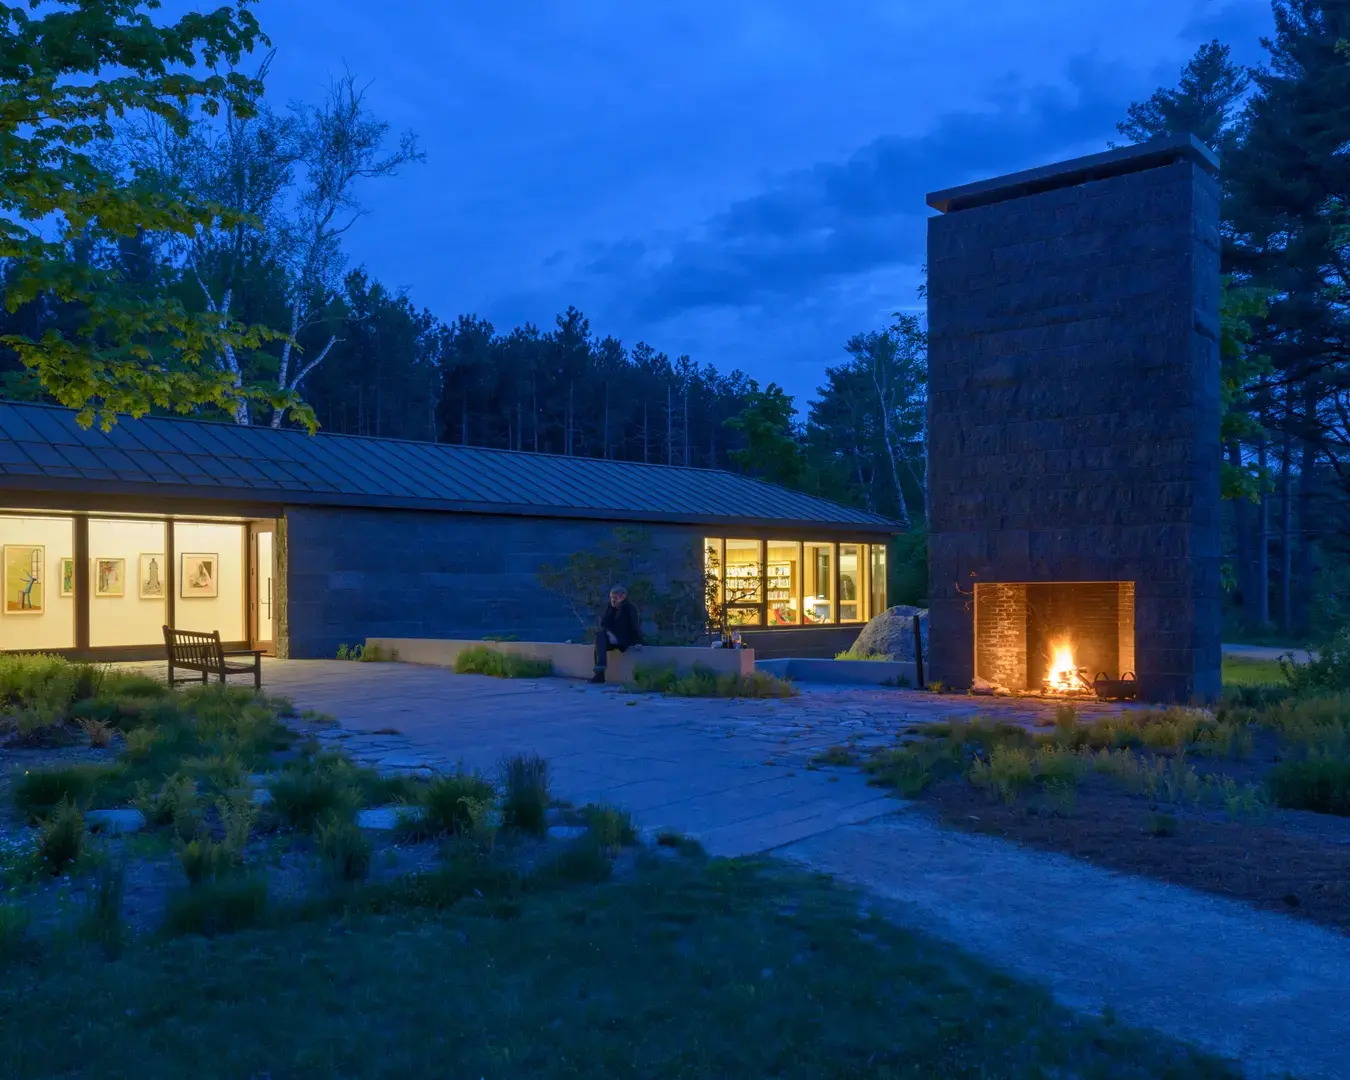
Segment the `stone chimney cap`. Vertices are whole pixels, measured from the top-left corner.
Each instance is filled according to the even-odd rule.
[[[1190,161],[1211,175],[1218,175],[1219,157],[1191,133],[1181,136],[1163,138],[930,193],[926,198],[927,205],[943,213],[947,213],[1009,200],[1051,190],[1165,166],[1181,161]]]

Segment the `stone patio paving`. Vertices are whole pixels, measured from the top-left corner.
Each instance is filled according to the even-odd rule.
[[[888,688],[802,687],[799,697],[782,700],[672,699],[558,679],[508,680],[456,675],[444,669],[404,664],[268,660],[263,671],[266,689],[292,698],[299,707],[333,715],[341,725],[321,734],[356,760],[386,771],[443,771],[459,764],[491,772],[507,754],[534,751],[552,763],[556,795],[576,803],[611,802],[631,811],[639,825],[651,831],[669,829],[699,838],[713,855],[742,855],[770,850],[844,824],[858,823],[898,807],[854,771],[806,769],[809,760],[828,746],[851,741],[861,749],[893,744],[913,724],[985,713],[1032,725],[1053,715],[1053,705],[1024,700],[947,697]],[[1084,712],[1107,712],[1113,707],[1088,704]]]

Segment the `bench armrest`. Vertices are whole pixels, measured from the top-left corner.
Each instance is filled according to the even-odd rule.
[[[226,657],[251,656],[260,657],[265,655],[266,650],[258,649],[256,650],[236,650],[224,651],[222,655]]]

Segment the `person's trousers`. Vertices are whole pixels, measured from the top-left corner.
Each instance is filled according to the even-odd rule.
[[[604,671],[607,666],[607,654],[608,650],[625,651],[624,647],[611,644],[605,631],[601,630],[595,634],[595,650],[594,667],[596,671]]]

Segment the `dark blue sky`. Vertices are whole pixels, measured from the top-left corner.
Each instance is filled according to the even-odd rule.
[[[367,100],[381,117],[418,133],[428,160],[364,191],[371,213],[350,235],[351,258],[445,319],[473,311],[505,330],[528,319],[546,327],[571,302],[587,314],[595,331],[781,383],[804,404],[851,333],[884,327],[896,308],[916,309],[929,191],[1105,148],[1127,104],[1174,80],[1197,45],[1217,35],[1248,63],[1260,59],[1258,38],[1272,27],[1268,0],[782,0],[511,0],[322,0],[263,0],[256,10],[278,50],[268,93],[277,100],[316,99],[344,63],[371,85]]]

